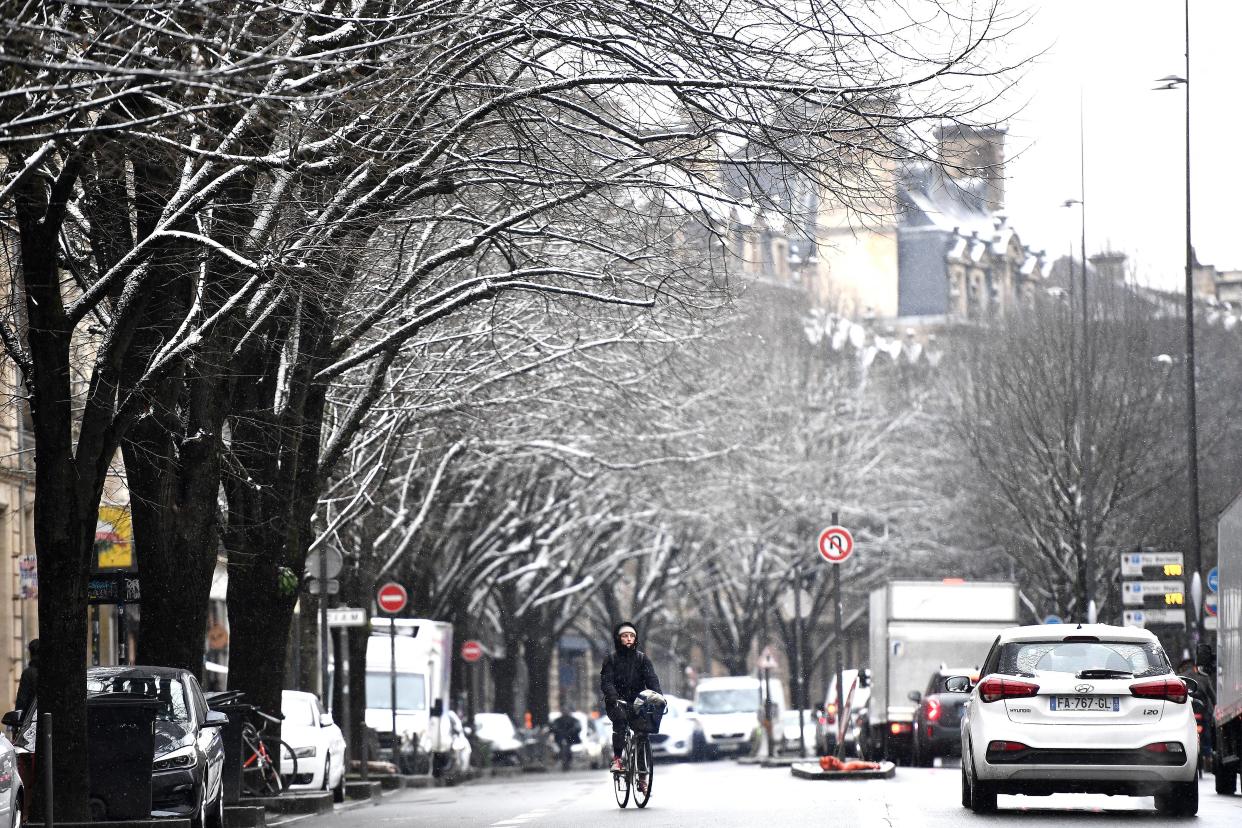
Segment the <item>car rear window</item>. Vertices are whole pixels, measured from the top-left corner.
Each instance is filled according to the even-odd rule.
[[[1162,648],[1157,644],[1142,642],[1090,641],[1025,641],[1001,644],[997,672],[1014,675],[1033,675],[1038,672],[1053,672],[1076,673],[1086,670],[1109,670],[1130,673],[1137,677],[1153,676],[1172,673],[1171,666]]]

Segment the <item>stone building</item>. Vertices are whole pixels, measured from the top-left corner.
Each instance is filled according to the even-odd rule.
[[[763,165],[747,158],[749,184],[769,206],[767,210],[756,208],[745,186],[723,166],[722,187],[731,206],[719,216],[731,261],[748,277],[806,292],[809,304],[849,318],[874,319],[916,318],[927,322],[976,320],[1001,316],[1030,293],[1043,277],[1043,254],[1027,248],[1004,214],[1004,133],[999,130],[974,131],[952,126],[938,131],[939,158],[898,167],[878,161],[866,169],[867,183],[856,188],[863,203],[844,205],[812,186],[809,178],[775,164]]]
[[[25,662],[27,642],[38,635],[38,580],[33,533],[34,479],[32,455],[32,437],[28,427],[24,398],[16,368],[11,360],[4,358],[0,360],[0,382],[4,390],[0,402],[0,659],[0,703],[4,710],[11,709],[18,681]],[[17,253],[15,236],[0,222],[0,298],[9,299]]]

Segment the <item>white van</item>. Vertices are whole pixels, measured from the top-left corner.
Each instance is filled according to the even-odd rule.
[[[396,619],[396,640],[390,639],[388,619],[372,618],[373,633],[368,642],[366,670],[366,725],[377,732],[383,751],[391,751],[394,741],[391,656],[395,648],[396,680],[396,735],[400,748],[400,763],[404,772],[414,771],[415,748],[419,754],[445,754],[441,760],[446,760],[452,741],[449,717],[445,715],[450,695],[450,676],[453,631],[451,624],[421,619]]]
[[[749,749],[753,733],[761,724],[765,685],[761,679],[751,676],[713,677],[701,679],[695,690],[694,711],[702,727],[709,751],[714,755],[725,753],[745,754]],[[778,725],[786,706],[784,689],[781,680],[773,678],[767,683],[774,707],[773,714],[774,726]]]

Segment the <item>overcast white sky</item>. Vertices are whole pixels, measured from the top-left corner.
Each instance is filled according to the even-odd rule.
[[[1027,101],[1023,110],[1009,125],[1006,211],[1024,243],[1055,257],[1078,245],[1079,211],[1058,206],[1067,199],[1079,197],[1079,95],[1081,89],[1084,115],[1088,254],[1107,247],[1127,253],[1140,281],[1171,288],[1181,285],[1184,265],[1184,92],[1152,90],[1156,78],[1184,73],[1183,3],[1179,0],[1027,0],[1035,17],[1017,36],[1017,45],[1033,53],[1046,46],[1048,51],[1029,68],[1015,91],[1015,102]],[[1193,238],[1199,260],[1226,269],[1242,268],[1242,236],[1238,206],[1242,180],[1239,152],[1242,139],[1242,3],[1235,0],[1190,0]]]

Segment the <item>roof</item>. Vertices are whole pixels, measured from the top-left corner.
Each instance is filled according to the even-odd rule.
[[[1102,624],[1052,624],[1048,625],[1034,625],[1010,628],[1000,634],[1001,644],[1017,641],[1034,641],[1063,640],[1069,637],[1089,637],[1093,636],[1102,640],[1143,643],[1158,643],[1157,636],[1145,629]]]

